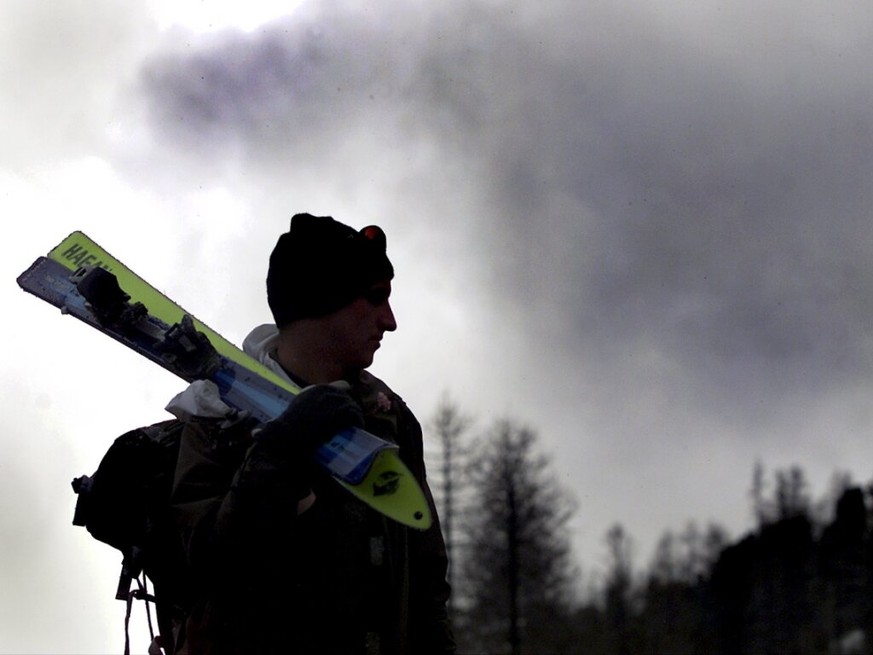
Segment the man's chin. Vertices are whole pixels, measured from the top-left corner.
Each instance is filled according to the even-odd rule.
[[[364,370],[368,368],[372,365],[375,357],[371,355],[367,357],[366,356],[355,362],[350,364],[347,368],[348,371],[353,372],[359,372]]]

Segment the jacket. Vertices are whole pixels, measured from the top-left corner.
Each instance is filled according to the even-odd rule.
[[[186,415],[171,500],[195,584],[193,608],[177,640],[179,653],[199,654],[400,655],[441,655],[455,653],[446,607],[449,595],[446,550],[425,474],[421,426],[401,398],[373,375],[363,371],[350,392],[364,410],[365,429],[399,445],[400,455],[423,487],[435,519],[428,531],[412,530],[380,515],[350,495],[320,470],[313,472],[314,503],[300,513],[299,482],[288,479],[288,468],[259,450],[246,420],[229,425],[220,418]]]

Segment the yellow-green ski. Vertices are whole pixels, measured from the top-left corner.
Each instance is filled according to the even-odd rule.
[[[82,232],[74,232],[18,277],[18,283],[24,289],[117,340],[186,380],[210,380],[216,384],[225,403],[262,421],[270,420],[282,413],[300,389],[263,365],[209,327],[195,318],[116,259]],[[432,518],[425,495],[412,474],[401,460],[397,446],[384,441],[362,430],[352,429],[339,434],[317,451],[315,460],[327,469],[344,488],[378,512],[407,526],[425,531],[432,525]]]

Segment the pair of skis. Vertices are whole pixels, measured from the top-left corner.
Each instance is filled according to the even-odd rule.
[[[40,257],[16,280],[23,289],[104,333],[187,381],[208,380],[217,386],[221,399],[235,411],[244,412],[262,422],[278,417],[301,390],[259,362],[191,315],[112,256],[82,232],[74,232],[44,257]],[[412,474],[399,458],[398,447],[360,429],[348,429],[317,449],[314,459],[351,493],[377,511],[407,526],[423,530],[430,527],[432,519],[425,496]]]

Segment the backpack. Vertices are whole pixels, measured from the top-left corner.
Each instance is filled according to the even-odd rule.
[[[105,454],[94,475],[77,477],[72,483],[74,492],[78,495],[73,524],[85,527],[93,537],[121,551],[123,558],[116,598],[127,602],[125,621],[125,655],[129,653],[128,627],[133,599],[145,599],[152,643],[148,653],[175,653],[175,628],[183,622],[190,608],[192,585],[181,538],[175,524],[169,500],[171,495],[183,423],[174,419],[130,431],[117,438]],[[155,639],[148,602],[155,604],[159,634]],[[150,594],[146,585],[146,577],[152,582],[154,593]],[[138,585],[131,589],[134,579]]]

